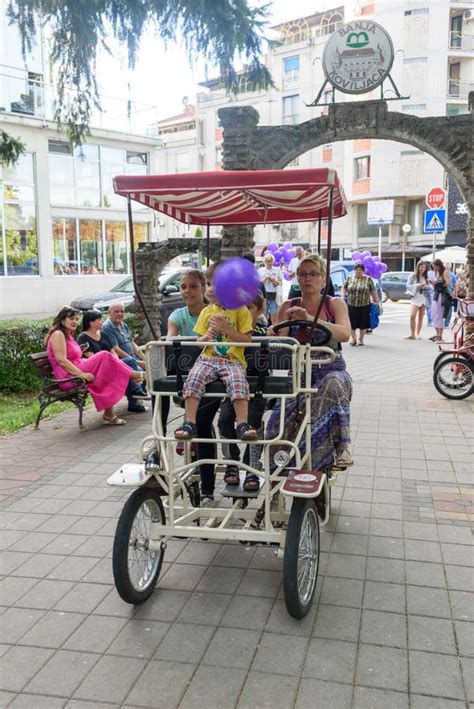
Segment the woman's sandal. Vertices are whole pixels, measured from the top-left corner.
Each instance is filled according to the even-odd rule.
[[[103,418],[103,422],[108,425],[121,426],[126,424],[126,420],[119,418],[116,414],[112,417],[108,417],[104,415]]]
[[[198,435],[197,427],[195,423],[187,421],[184,421],[181,427],[177,429],[174,434],[175,439],[182,440],[190,440]]]
[[[256,474],[252,473],[247,473],[245,480],[242,486],[246,492],[258,492],[260,488],[260,479]]]
[[[240,482],[239,470],[237,466],[233,466],[229,465],[226,469],[224,476],[224,483],[231,486],[239,486]]]
[[[245,441],[249,441],[258,440],[258,433],[256,429],[252,427],[246,422],[242,422],[236,427],[236,431],[237,437],[241,440]]]

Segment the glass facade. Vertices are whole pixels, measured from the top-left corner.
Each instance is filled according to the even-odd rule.
[[[5,167],[0,167],[0,276],[8,275],[13,276],[38,274],[38,245],[36,219],[35,172],[33,154],[25,153],[20,158],[15,166]]]
[[[54,206],[65,206],[114,209],[125,210],[127,201],[114,193],[112,180],[116,175],[131,174],[148,174],[148,154],[140,152],[95,145],[84,145],[72,150],[66,142],[49,140],[49,149],[50,202]],[[137,203],[134,210],[142,210],[147,208]]]
[[[103,216],[108,210],[126,212],[126,200],[113,192],[113,178],[118,175],[129,174],[148,174],[148,153],[95,145],[84,145],[72,150],[65,141],[49,140],[49,152],[50,199],[52,207],[59,207],[100,209]],[[56,275],[67,275],[124,274],[130,271],[128,228],[124,216],[123,220],[100,218],[77,218],[65,215],[52,219],[52,231],[54,246],[54,271]],[[149,240],[149,223],[138,223],[134,225],[135,244]],[[146,207],[137,203],[134,207],[134,212],[146,211]]]
[[[130,250],[128,234],[128,224],[124,221],[80,219],[61,217],[55,217],[52,221],[52,233],[54,248],[54,271],[56,275],[67,275],[127,274],[130,270]],[[134,242],[136,251],[138,244],[149,240],[149,223],[142,222],[134,224]]]

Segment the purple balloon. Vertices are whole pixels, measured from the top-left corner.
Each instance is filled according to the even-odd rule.
[[[275,266],[279,266],[282,262],[283,261],[283,257],[280,251],[278,249],[277,251],[273,253],[274,259],[274,264]]]
[[[382,262],[381,267],[381,272],[384,273],[388,270],[388,268],[387,264]]]
[[[370,269],[372,268],[374,264],[373,260],[371,256],[365,256],[363,259],[363,263],[366,269]]]
[[[294,249],[293,248],[288,250],[287,249],[287,253],[290,260],[296,257],[296,253]]]
[[[283,248],[284,250],[288,250],[293,248],[293,246],[291,242],[287,242],[283,244]]]
[[[225,261],[219,265],[215,273],[214,282],[214,287],[216,298],[219,304],[228,309],[235,309],[252,303],[260,289],[260,281],[256,270],[253,264],[249,261],[240,257],[236,257]]]
[[[286,270],[285,270],[283,275],[284,275],[285,280],[292,280],[292,279],[288,271]]]
[[[363,260],[364,259],[372,256],[371,252],[367,250],[361,252],[361,256]]]
[[[361,252],[357,250],[352,253],[351,258],[353,261],[357,261],[361,260],[362,256]]]
[[[272,242],[268,244],[268,249],[271,253],[275,253],[278,249],[279,247],[278,243],[274,242]]]

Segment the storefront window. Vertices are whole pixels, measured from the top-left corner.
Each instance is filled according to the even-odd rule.
[[[15,166],[5,167],[0,167],[0,275],[37,275],[39,271],[37,240],[36,215],[33,154],[27,153],[20,157]]]
[[[128,272],[128,266],[127,243],[125,222],[115,221],[105,221],[106,265],[107,273],[115,273],[119,274]]]
[[[137,250],[140,243],[145,243],[149,241],[148,234],[148,223],[135,223],[133,226],[134,241],[135,247],[135,251]]]
[[[6,253],[7,257],[7,275],[38,275],[37,241],[35,209],[35,204],[21,203],[16,204],[4,203]]]
[[[76,219],[56,218],[52,220],[52,228],[54,259],[54,272],[58,275],[78,275],[78,257],[76,227]]]
[[[80,249],[81,271],[81,275],[93,275],[103,272],[103,249],[101,223],[99,220],[79,220],[79,233]]]

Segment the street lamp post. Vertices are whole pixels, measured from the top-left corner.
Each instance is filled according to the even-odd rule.
[[[403,236],[402,239],[402,271],[405,271],[405,258],[406,244],[409,232],[411,231],[411,225],[409,224],[404,224],[402,227]]]

